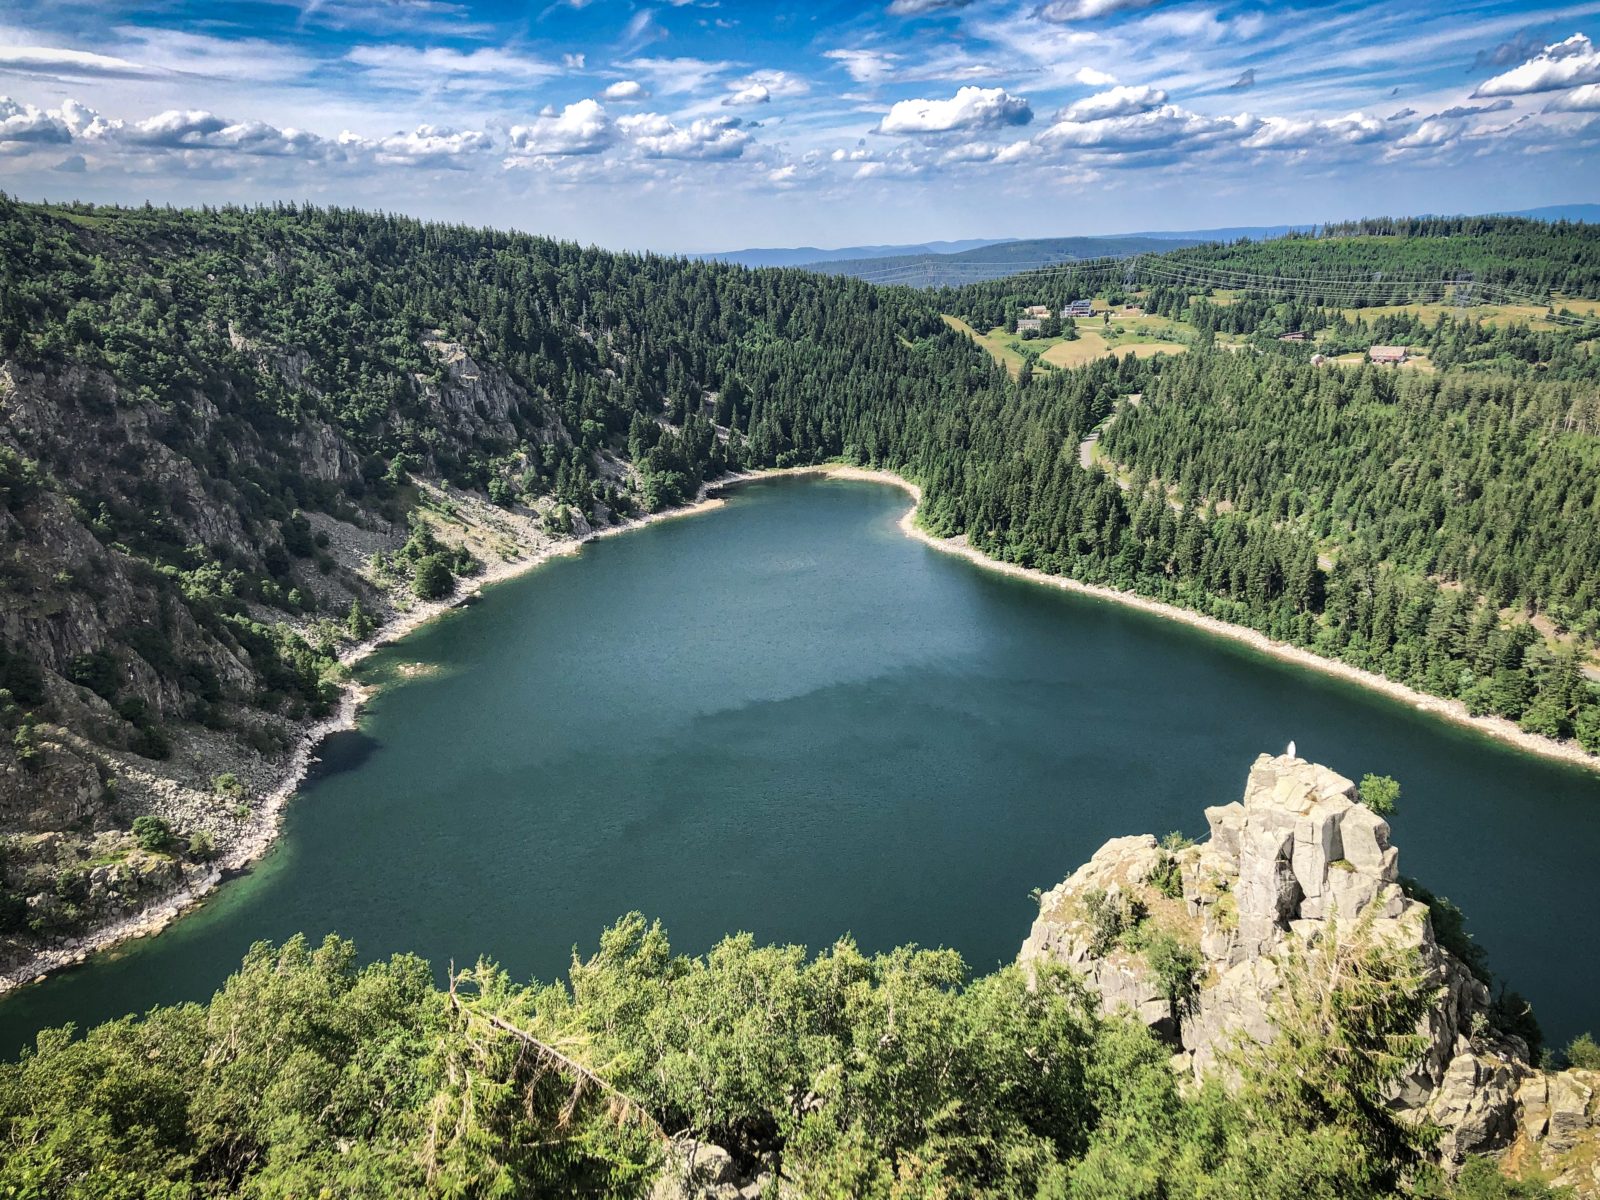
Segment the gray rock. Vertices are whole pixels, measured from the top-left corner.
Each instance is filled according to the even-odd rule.
[[[1550,1077],[1548,1093],[1548,1129],[1546,1137],[1549,1148],[1558,1154],[1574,1149],[1595,1124],[1590,1111],[1595,1095],[1594,1087],[1575,1072],[1563,1072]]]
[[[1447,1164],[1506,1145],[1519,1130],[1519,1095],[1532,1071],[1521,1042],[1494,1036],[1484,1023],[1490,1000],[1488,988],[1435,942],[1426,906],[1407,897],[1398,884],[1398,851],[1389,844],[1389,825],[1360,803],[1354,782],[1324,767],[1291,757],[1262,755],[1252,764],[1242,801],[1205,809],[1212,840],[1180,855],[1185,915],[1200,924],[1196,938],[1204,962],[1198,999],[1187,1011],[1174,1014],[1140,957],[1118,947],[1096,954],[1082,905],[1088,892],[1116,888],[1156,910],[1161,901],[1145,881],[1166,856],[1149,836],[1108,841],[1088,864],[1042,897],[1040,915],[1021,951],[1020,962],[1049,960],[1070,964],[1100,994],[1106,1009],[1125,1007],[1179,1047],[1195,1076],[1218,1067],[1222,1050],[1240,1037],[1265,1043],[1275,1035],[1271,1009],[1281,986],[1280,957],[1290,944],[1345,937],[1362,916],[1370,916],[1372,937],[1417,954],[1441,998],[1418,1026],[1426,1044],[1418,1061],[1389,1098],[1396,1107],[1434,1120],[1444,1128],[1440,1156]],[[1588,1094],[1571,1087],[1562,1093],[1563,1130],[1579,1130],[1590,1105]]]
[[[651,1190],[651,1200],[756,1200],[766,1192],[771,1180],[771,1172],[762,1168],[749,1177],[741,1177],[731,1153],[715,1144],[686,1137],[674,1141],[668,1151],[664,1169]]]

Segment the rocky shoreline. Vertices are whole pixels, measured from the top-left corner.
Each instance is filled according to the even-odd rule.
[[[286,764],[252,813],[250,827],[211,863],[206,874],[129,915],[69,940],[70,944],[46,948],[0,972],[0,995],[84,962],[96,954],[127,941],[154,935],[209,896],[220,884],[248,871],[275,843],[285,807],[301,787],[326,737],[356,728],[360,710],[374,692],[354,682],[346,683],[334,712],[310,725],[297,737]],[[523,556],[487,563],[483,572],[465,581],[451,596],[437,601],[419,602],[387,619],[368,639],[340,654],[340,662],[348,668],[446,612],[469,603],[486,587],[521,575],[555,558],[578,554],[584,544],[669,519],[692,515],[722,506],[723,501],[712,494],[722,487],[756,477],[733,474],[707,484],[693,503],[539,546],[526,544]]]

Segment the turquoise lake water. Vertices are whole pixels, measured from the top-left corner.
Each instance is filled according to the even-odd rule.
[[[170,930],[0,1001],[0,1050],[11,1054],[43,1025],[91,1021],[211,994],[255,940],[339,931],[369,957],[412,949],[442,966],[489,955],[519,977],[553,978],[615,918],[635,908],[664,921],[678,950],[702,952],[727,930],[820,946],[850,932],[868,950],[909,942],[956,947],[976,972],[1013,958],[1035,913],[1029,889],[1054,885],[1110,837],[1139,832],[1205,834],[1203,807],[1238,798],[1253,756],[1296,739],[1300,753],[1350,775],[1391,773],[1405,788],[1394,831],[1403,870],[1460,904],[1498,973],[1531,999],[1552,1041],[1600,1024],[1600,931],[1593,878],[1600,855],[1600,776],[1527,756],[1405,706],[1156,617],[987,572],[901,535],[905,496],[881,485],[811,478],[768,481],[734,490],[724,508],[605,540],[502,586],[369,660],[363,676],[388,681],[353,731],[326,744],[321,768],[291,805],[276,849]],[[430,664],[430,674],[399,678],[401,663]]]

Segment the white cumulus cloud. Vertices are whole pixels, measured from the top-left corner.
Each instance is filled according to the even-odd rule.
[[[737,118],[701,118],[681,127],[662,114],[650,113],[618,118],[617,126],[646,157],[685,160],[722,160],[740,158],[751,138]]]
[[[248,155],[313,157],[326,150],[327,142],[313,133],[291,128],[281,129],[261,121],[232,121],[206,110],[169,110],[152,117],[131,123],[92,121],[85,134],[103,141],[116,141],[136,146],[180,150],[229,151]]]
[[[1327,121],[1273,117],[1265,117],[1241,145],[1250,149],[1295,149],[1314,148],[1318,146],[1359,144],[1380,138],[1384,132],[1384,122],[1363,112],[1353,112],[1343,117]]]
[[[8,143],[45,144],[71,142],[73,134],[59,112],[53,113],[30,104],[20,103],[7,96],[0,96],[0,149]]]
[[[1600,55],[1586,35],[1576,33],[1563,41],[1546,46],[1539,55],[1508,71],[1493,77],[1479,85],[1472,94],[1474,98],[1522,95],[1560,90],[1578,85],[1600,82]]]
[[[1200,145],[1248,136],[1258,123],[1246,116],[1207,117],[1170,104],[1145,112],[1090,121],[1062,119],[1038,136],[1041,143],[1088,149],[1128,151]]]
[[[1441,119],[1430,119],[1424,121],[1413,131],[1395,142],[1396,147],[1408,149],[1438,147],[1456,139],[1462,127],[1459,122]]]
[[[1543,109],[1544,113],[1567,112],[1591,112],[1600,111],[1600,84],[1585,84],[1562,93],[1552,98]]]
[[[598,153],[613,141],[612,127],[603,107],[593,99],[584,99],[566,106],[558,112],[552,108],[544,111],[530,123],[514,125],[509,131],[510,148],[519,156],[532,157],[582,155]]]
[[[601,98],[610,102],[633,102],[648,98],[650,93],[642,84],[634,80],[620,80],[609,85],[602,91]]]
[[[1147,86],[1118,86],[1072,103],[1063,114],[1064,119],[1077,122],[1097,120],[1146,112],[1166,104],[1168,96],[1164,90]]]
[[[806,79],[787,71],[774,69],[761,69],[733,81],[729,86],[734,92],[758,88],[764,89],[770,98],[785,98],[802,96],[810,93],[810,84]]]
[[[467,160],[492,147],[492,139],[484,131],[460,131],[425,124],[408,133],[400,133],[372,141],[357,138],[343,143],[355,149],[370,152],[377,162],[388,165],[464,168]]]
[[[887,134],[922,134],[1028,124],[1033,115],[1028,100],[1011,95],[1001,88],[982,88],[967,86],[959,89],[953,97],[944,100],[912,99],[895,103],[881,121],[878,130]]]

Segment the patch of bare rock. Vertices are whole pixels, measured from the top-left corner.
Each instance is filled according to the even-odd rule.
[[[1252,766],[1242,800],[1206,809],[1211,838],[1199,845],[1165,846],[1149,835],[1113,839],[1040,901],[1040,913],[1019,955],[1022,965],[1052,960],[1080,972],[1108,1011],[1128,1009],[1173,1046],[1175,1066],[1196,1076],[1222,1067],[1227,1047],[1243,1040],[1267,1041],[1275,1036],[1274,1009],[1288,952],[1323,940],[1370,936],[1377,943],[1415,952],[1439,996],[1420,1026],[1427,1048],[1389,1098],[1394,1108],[1440,1126],[1439,1158],[1449,1168],[1472,1154],[1506,1154],[1508,1168],[1536,1167],[1579,1197],[1600,1197],[1600,1072],[1539,1070],[1521,1038],[1496,1027],[1490,987],[1436,939],[1429,906],[1404,888],[1388,824],[1360,802],[1355,784],[1330,769],[1294,757],[1261,755]],[[1193,955],[1192,987],[1174,989],[1172,974],[1115,935],[1131,912]]]

